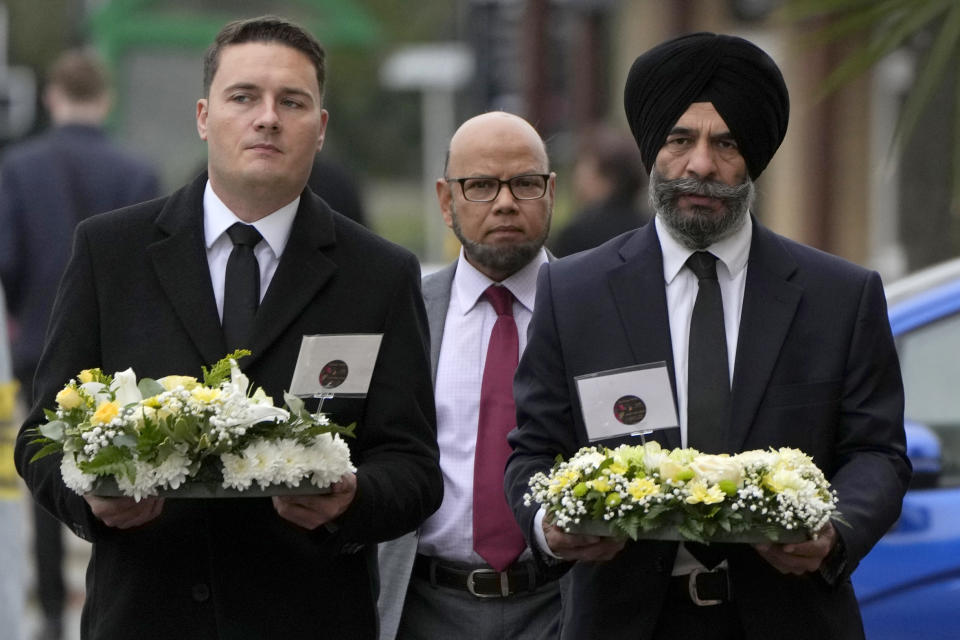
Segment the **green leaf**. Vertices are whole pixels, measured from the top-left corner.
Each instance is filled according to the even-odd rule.
[[[921,34],[935,33],[934,42],[917,66],[917,73],[900,114],[891,143],[891,153],[907,142],[946,75],[950,72],[950,65],[960,47],[960,4],[955,0],[789,0],[781,15],[786,21],[793,22],[815,19],[824,26],[818,29],[806,40],[808,46],[847,40],[861,31],[869,37],[867,44],[856,48],[837,65],[820,86],[818,99],[824,98],[874,66],[888,54]],[[952,140],[953,166],[950,175],[952,187],[951,209],[960,216],[960,134],[955,133]],[[954,132],[960,132],[960,83],[958,81],[954,109]]]
[[[68,426],[64,421],[54,420],[38,427],[39,431],[43,436],[52,440],[60,442],[64,439],[65,430]]]
[[[30,460],[31,463],[35,461],[59,452],[62,450],[62,445],[58,442],[50,442],[43,447],[32,456]],[[41,441],[33,441],[37,443]]]
[[[196,421],[188,418],[181,417],[176,419],[173,425],[173,436],[175,440],[189,443],[190,444],[196,444],[198,440],[198,435],[196,427]]]
[[[220,386],[221,383],[229,378],[231,371],[231,360],[238,361],[244,357],[251,355],[250,351],[246,349],[237,349],[232,353],[225,356],[211,367],[209,372],[205,366],[202,369],[204,380],[204,385],[215,388]]]
[[[637,541],[639,534],[639,522],[640,514],[632,513],[617,522],[617,528],[632,540]]]
[[[134,480],[136,476],[131,450],[112,446],[104,447],[92,460],[78,462],[78,468],[86,473],[97,475],[126,475],[129,479]]]
[[[948,65],[952,60],[960,42],[960,5],[954,5],[941,24],[938,34],[921,67],[912,89],[908,94],[897,128],[896,138],[901,141],[907,140],[921,116],[924,108],[931,99],[936,91],[938,83],[943,76]]]
[[[137,447],[138,442],[137,438],[130,434],[124,433],[119,435],[118,435],[111,440],[113,444],[120,447],[130,448],[132,449]]]
[[[678,532],[686,539],[697,542],[706,542],[702,535],[702,525],[696,521],[685,520],[685,521],[677,526]]]
[[[150,398],[164,392],[165,388],[160,383],[153,379],[148,378],[144,378],[139,381],[137,386],[143,398]]]

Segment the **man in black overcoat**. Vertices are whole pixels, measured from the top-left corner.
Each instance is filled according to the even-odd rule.
[[[419,266],[414,256],[337,214],[305,187],[313,156],[322,144],[328,115],[321,105],[324,77],[323,50],[311,35],[286,20],[268,17],[230,23],[222,30],[205,58],[204,97],[197,102],[197,128],[208,147],[208,173],[166,198],[94,217],[77,227],[72,257],[54,305],[52,322],[36,379],[37,401],[17,440],[16,463],[33,495],[76,534],[93,543],[82,623],[83,638],[371,638],[377,635],[376,543],[412,530],[440,504],[442,485],[438,462],[425,314],[419,290]],[[138,376],[195,375],[238,345],[253,351],[240,363],[246,374],[278,402],[291,380],[303,335],[359,333],[384,335],[366,399],[331,400],[324,407],[339,424],[357,422],[356,439],[348,442],[357,473],[344,475],[328,495],[224,499],[107,498],[76,495],[64,486],[56,456],[29,463],[36,448],[26,430],[44,420],[40,409],[53,405],[56,390],[83,368],[98,367],[109,373],[132,367]],[[220,316],[231,291],[225,290],[225,267],[233,245],[227,229],[239,224],[254,227],[263,238],[253,248],[260,274],[260,298],[251,329],[238,341],[225,335]]]

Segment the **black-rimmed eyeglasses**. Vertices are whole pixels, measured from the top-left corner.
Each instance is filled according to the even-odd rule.
[[[503,185],[507,184],[512,196],[519,200],[532,200],[541,198],[545,195],[548,182],[549,174],[526,174],[512,177],[506,180],[490,177],[445,178],[447,182],[459,182],[465,199],[474,202],[490,202],[497,198]]]

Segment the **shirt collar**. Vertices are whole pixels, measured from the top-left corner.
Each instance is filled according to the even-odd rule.
[[[299,196],[293,201],[252,224],[264,238],[276,257],[280,257],[284,251],[300,201]],[[216,241],[236,222],[242,222],[222,201],[213,190],[208,179],[205,187],[203,203],[204,209],[204,230],[206,247],[208,251]]]
[[[743,225],[734,233],[726,238],[707,247],[706,250],[712,253],[718,258],[718,262],[724,264],[731,277],[745,268],[747,264],[752,236],[752,219],[748,216]],[[668,285],[673,281],[694,251],[678,242],[666,228],[659,214],[654,221],[663,256],[664,274],[665,281]]]
[[[453,286],[461,303],[461,310],[464,315],[472,310],[486,289],[495,282],[468,262],[461,246]],[[500,284],[507,287],[513,295],[527,310],[532,312],[535,300],[537,277],[541,266],[548,260],[546,252],[542,247],[534,258],[518,271],[503,280]]]

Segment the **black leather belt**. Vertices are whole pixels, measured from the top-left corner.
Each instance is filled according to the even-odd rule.
[[[538,570],[533,561],[516,562],[502,573],[486,566],[476,567],[446,563],[430,556],[418,554],[414,563],[413,574],[435,586],[441,586],[466,591],[479,598],[495,598],[508,597],[519,592],[535,590],[541,586],[562,576],[568,568],[566,564],[550,567],[543,571]]]
[[[667,595],[672,599],[690,603],[699,606],[709,606],[727,603],[732,600],[732,593],[727,569],[717,569],[713,571],[708,571],[700,569],[685,575],[671,576]]]

